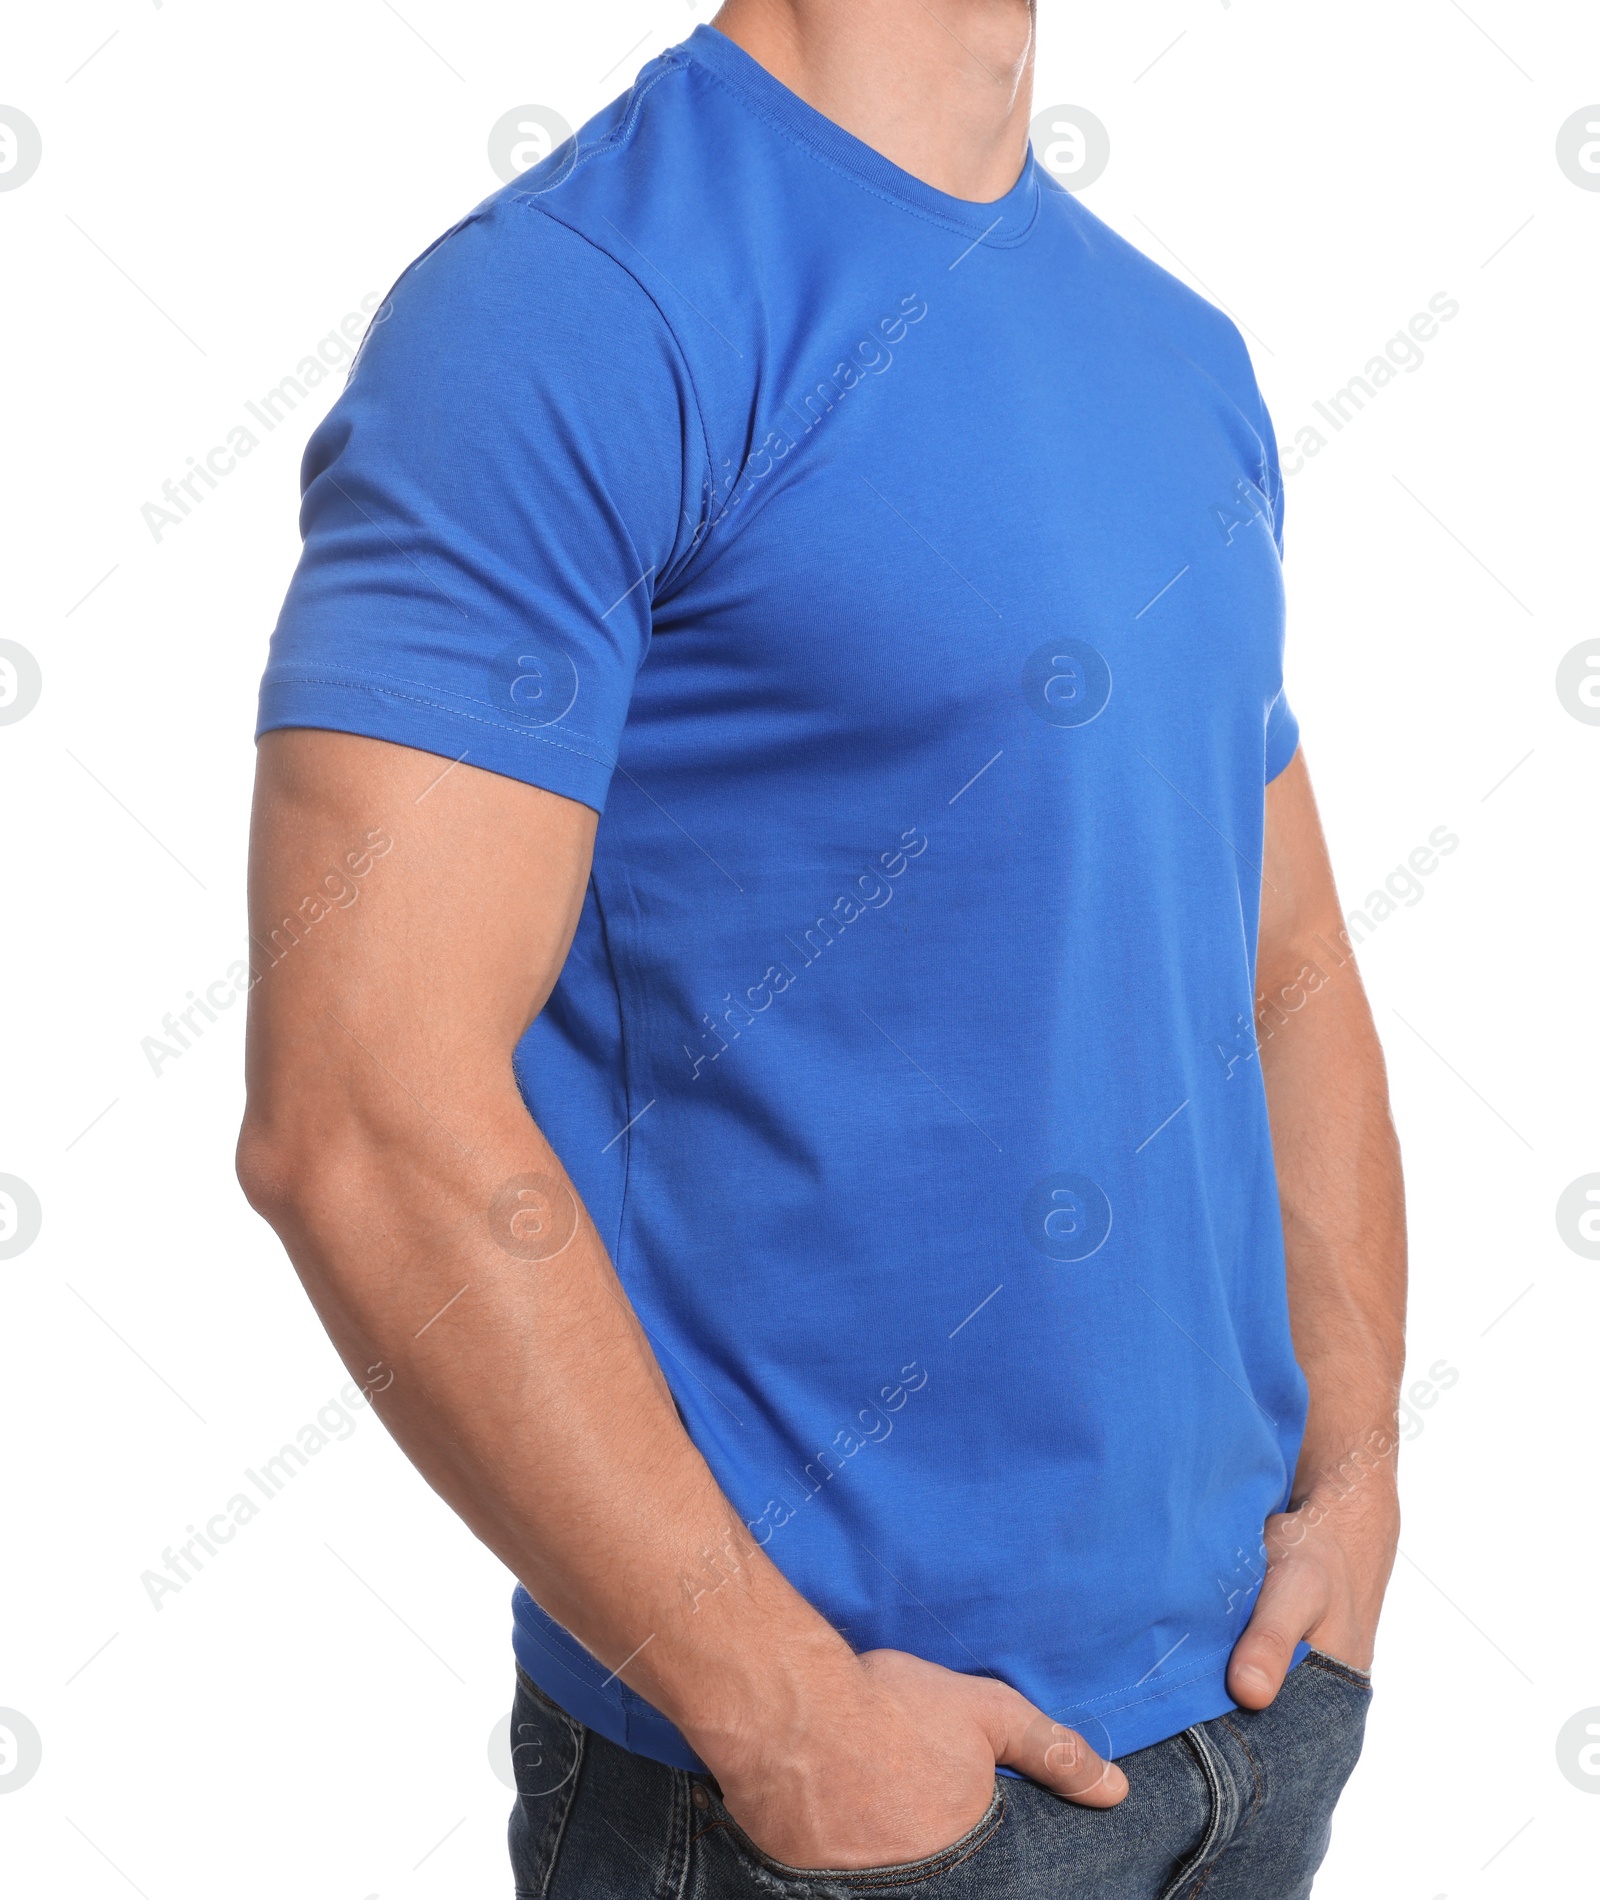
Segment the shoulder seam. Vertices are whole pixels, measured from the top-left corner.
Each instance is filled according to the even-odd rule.
[[[531,196],[513,199],[523,209],[539,212],[611,263],[640,292],[658,316],[681,366],[692,401],[699,430],[705,479],[702,495],[711,492],[714,481],[714,459],[703,399],[690,360],[674,325],[659,300],[634,271],[602,243]],[[674,556],[658,577],[676,570],[703,538],[701,521],[698,513],[688,547],[678,553],[687,511],[687,497],[680,493],[680,507],[673,540]]]
[[[591,160],[617,148],[631,136],[642,102],[651,90],[672,72],[683,70],[687,63],[675,49],[669,49],[652,62],[658,69],[645,78],[636,78],[628,96],[629,103],[618,125],[604,137],[585,148],[575,148],[574,164],[548,190],[555,191]],[[527,197],[544,195],[540,193],[512,194]]]

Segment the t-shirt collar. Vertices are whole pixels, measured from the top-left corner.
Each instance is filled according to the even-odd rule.
[[[675,51],[686,55],[747,96],[757,108],[826,161],[860,179],[866,185],[990,245],[1019,244],[1031,232],[1039,206],[1038,175],[1030,146],[1019,178],[1004,196],[987,203],[977,203],[945,193],[913,176],[812,107],[724,34],[704,23]]]

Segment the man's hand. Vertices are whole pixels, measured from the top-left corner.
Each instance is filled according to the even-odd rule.
[[[1123,1800],[1129,1786],[1120,1768],[1098,1756],[1078,1734],[1052,1721],[1017,1691],[992,1678],[961,1674],[897,1650],[882,1649],[852,1658],[836,1682],[817,1683],[790,1734],[762,1734],[738,1751],[740,1760],[711,1762],[730,1813],[764,1852],[788,1865],[809,1868],[858,1868],[902,1864],[937,1853],[979,1823],[993,1798],[995,1767],[1003,1763],[1082,1806],[1109,1807]]]
[[[1396,1547],[1399,1513],[1393,1485],[1392,1444],[1386,1457],[1370,1453],[1373,1469],[1358,1473],[1347,1496],[1308,1497],[1295,1510],[1269,1518],[1264,1534],[1269,1567],[1249,1624],[1234,1649],[1227,1680],[1230,1694],[1247,1709],[1265,1708],[1283,1686],[1296,1646],[1301,1640],[1363,1672],[1371,1667],[1377,1622]]]

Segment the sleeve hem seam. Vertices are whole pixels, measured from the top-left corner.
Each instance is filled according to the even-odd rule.
[[[263,693],[270,693],[274,688],[307,686],[329,688],[346,693],[365,693],[420,706],[451,719],[484,726],[505,737],[564,751],[591,764],[613,771],[617,765],[616,755],[593,741],[589,746],[572,744],[547,736],[544,731],[513,726],[477,715],[416,693],[370,680],[353,680],[311,675],[281,675],[263,680]]]

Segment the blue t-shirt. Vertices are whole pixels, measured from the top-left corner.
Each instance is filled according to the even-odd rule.
[[[1297,747],[1282,687],[1281,485],[1271,428],[1235,326],[1107,228],[1033,163],[997,202],[959,201],[913,178],[807,106],[722,35],[702,25],[541,166],[489,198],[410,266],[376,316],[349,383],[305,458],[304,553],[273,640],[259,724],[361,733],[505,774],[604,810],[580,928],[554,995],[515,1053],[524,1097],[589,1206],[698,1447],[757,1544],[857,1649],[888,1645],[1005,1681],[1119,1756],[1230,1708],[1223,1672],[1256,1590],[1263,1519],[1286,1504],[1306,1403],[1289,1331],[1279,1208],[1252,1016],[1265,787]],[[560,1705],[611,1739],[667,1763],[694,1764],[681,1734],[518,1592],[514,1634],[521,1665]],[[713,1551],[684,1590],[704,1606],[734,1559]]]

